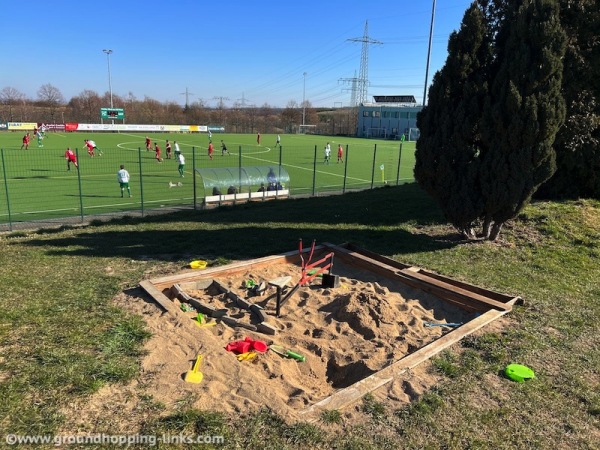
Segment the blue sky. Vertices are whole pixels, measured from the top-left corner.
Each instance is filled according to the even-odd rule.
[[[301,103],[303,96],[315,106],[349,106],[351,97],[350,83],[341,81],[359,76],[362,44],[348,39],[362,39],[367,20],[369,37],[383,43],[369,46],[368,58],[369,96],[391,94],[413,95],[422,103],[432,5],[432,1],[403,0],[390,2],[358,2],[333,0],[277,1],[173,1],[139,0],[90,2],[58,0],[43,8],[16,8],[9,14],[14,20],[3,20],[2,33],[5,39],[1,53],[0,88],[13,87],[34,100],[41,85],[49,83],[58,88],[67,101],[87,89],[103,94],[109,90],[108,61],[102,49],[111,49],[110,62],[112,91],[116,95],[127,96],[131,93],[140,100],[145,97],[184,104],[187,88],[190,104],[200,99],[212,107],[222,98],[226,107],[239,103],[284,107],[291,100]],[[446,60],[448,35],[458,28],[470,0],[437,0],[430,69],[428,83]],[[5,13],[12,9],[5,4],[1,9]]]

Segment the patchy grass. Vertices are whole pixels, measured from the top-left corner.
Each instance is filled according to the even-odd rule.
[[[144,279],[176,273],[194,259],[205,259],[216,265],[295,249],[298,238],[339,243],[348,241],[393,258],[487,288],[523,297],[524,303],[508,315],[504,329],[486,328],[437,356],[431,366],[442,375],[442,383],[405,408],[394,410],[382,400],[367,395],[357,406],[365,418],[360,424],[340,419],[345,411],[325,413],[318,424],[287,423],[268,409],[236,417],[213,411],[197,411],[186,405],[173,412],[139,392],[140,421],[132,420],[131,433],[212,433],[225,435],[225,448],[329,448],[352,449],[415,448],[572,448],[591,449],[600,447],[600,251],[600,203],[596,201],[542,202],[530,206],[504,230],[499,242],[465,243],[445,224],[438,209],[415,186],[409,185],[341,196],[280,201],[136,219],[128,218],[88,226],[2,234],[0,243],[0,425],[7,434],[55,434],[65,422],[62,411],[74,401],[83,401],[103,386],[129,382],[138,376],[143,344],[148,337],[142,319],[113,306],[112,298]],[[502,376],[503,367],[513,362],[529,365],[537,375],[528,383],[515,383]]]

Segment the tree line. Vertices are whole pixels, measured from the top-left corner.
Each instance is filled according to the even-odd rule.
[[[516,217],[534,196],[549,198],[600,197],[600,12],[600,3],[596,0],[481,0],[473,2],[465,13],[459,30],[452,34],[448,43],[448,57],[442,69],[435,74],[429,92],[429,102],[417,117],[421,133],[416,152],[415,179],[440,205],[449,221],[468,239],[480,238],[496,240],[505,222]]]
[[[138,99],[130,92],[126,97],[113,93],[112,102],[114,108],[124,108],[126,123],[151,124],[177,124],[223,126],[230,133],[294,133],[302,123],[309,124],[315,125],[315,133],[333,135],[356,135],[356,111],[351,108],[330,109],[313,107],[309,101],[299,103],[291,99],[285,108],[273,107],[266,103],[261,106],[247,106],[237,102],[228,107],[222,99],[214,106],[210,106],[202,100],[198,100],[183,107],[175,102],[161,102],[149,97]],[[0,90],[0,122],[34,122],[57,123],[77,122],[82,123],[100,123],[100,109],[111,106],[110,93],[99,94],[92,90],[87,89],[67,101],[59,89],[51,84],[44,84],[37,90],[37,99],[30,99],[14,87],[5,87]]]

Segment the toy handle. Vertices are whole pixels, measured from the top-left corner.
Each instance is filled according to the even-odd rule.
[[[304,356],[294,352],[288,350],[286,354],[287,356],[296,360],[300,362],[304,362],[305,361],[305,357]]]

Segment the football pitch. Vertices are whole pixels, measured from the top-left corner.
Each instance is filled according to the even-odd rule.
[[[33,136],[27,150],[21,148],[23,132],[1,132],[0,137],[1,162],[0,223],[32,221],[170,207],[200,204],[203,197],[212,193],[204,191],[203,180],[194,169],[281,165],[286,169],[290,177],[288,188],[292,195],[315,195],[334,191],[366,189],[379,186],[413,181],[414,153],[414,142],[409,142],[314,135],[282,134],[279,148],[274,134],[262,135],[258,145],[256,134],[241,134],[213,133],[212,138],[214,149],[212,161],[208,155],[209,136],[202,133],[48,133],[41,148]],[[167,138],[173,145],[176,140],[186,160],[184,177],[179,176],[177,159],[166,159],[165,145]],[[132,197],[122,198],[116,174],[121,164],[130,172]],[[68,172],[64,153],[68,146],[77,152],[79,171],[73,167]],[[145,145],[146,135],[160,146],[163,162],[157,162],[154,150],[147,151]],[[103,154],[90,157],[84,147],[84,139],[94,140]],[[324,147],[329,142],[331,146],[331,157],[328,165],[324,159]],[[338,162],[337,151],[339,143],[343,148],[343,161]],[[229,154],[222,155],[221,140],[226,144]]]

